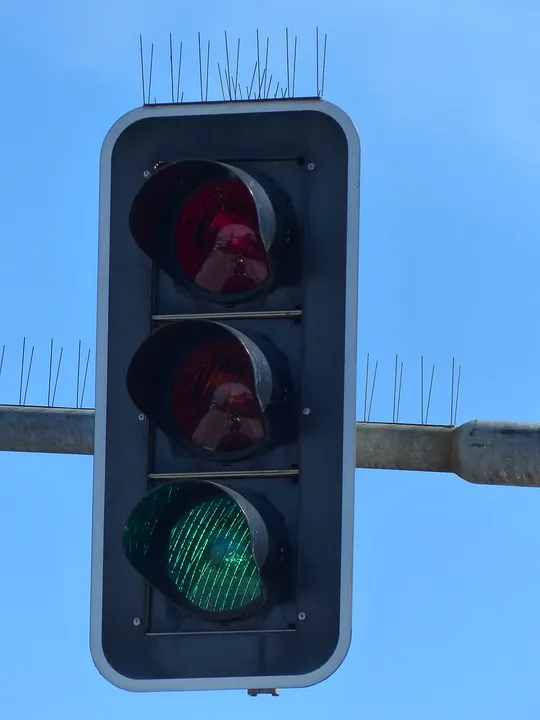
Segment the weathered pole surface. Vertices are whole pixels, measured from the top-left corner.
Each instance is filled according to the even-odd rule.
[[[422,471],[451,472],[472,483],[536,487],[540,487],[540,423],[527,423],[472,420],[456,427],[448,426],[371,423],[356,423],[356,467]]]
[[[85,409],[31,406],[18,406],[0,405],[0,451],[11,451],[92,455],[93,451],[94,427],[94,409]]]
[[[364,422],[356,423],[356,468],[446,472],[453,473],[472,483],[536,487],[540,487],[540,423],[501,422],[473,420],[456,427],[449,426]],[[84,409],[0,405],[0,451],[11,451],[93,455],[94,409]]]

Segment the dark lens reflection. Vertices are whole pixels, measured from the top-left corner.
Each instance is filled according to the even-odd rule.
[[[195,348],[178,366],[173,385],[172,397],[174,418],[180,430],[196,445],[209,451],[228,452],[242,450],[263,439],[265,435],[264,415],[256,394],[251,361],[243,346],[232,336],[209,341]]]

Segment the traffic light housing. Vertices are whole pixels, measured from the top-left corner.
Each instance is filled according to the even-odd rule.
[[[91,618],[91,651],[98,670],[112,683],[129,690],[158,690],[301,687],[321,681],[335,671],[347,653],[351,632],[359,164],[359,141],[353,124],[340,109],[319,99],[144,106],[121,118],[107,134],[101,153]]]

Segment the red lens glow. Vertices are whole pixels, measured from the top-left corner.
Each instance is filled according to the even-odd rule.
[[[222,179],[202,185],[192,193],[183,206],[174,228],[174,244],[177,259],[182,269],[193,282],[202,289],[215,294],[234,294],[248,292],[268,278],[269,272],[267,253],[260,235],[258,218],[254,200],[247,186],[240,179]]]
[[[233,452],[247,448],[265,437],[264,416],[256,393],[250,357],[238,340],[231,337],[213,339],[197,347],[182,360],[177,368],[172,391],[173,416],[181,432],[196,445],[207,450],[221,452]]]

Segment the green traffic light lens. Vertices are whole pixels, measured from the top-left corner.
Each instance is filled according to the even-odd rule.
[[[272,595],[274,584],[275,554],[270,545],[267,524],[255,506],[246,497],[231,489],[211,482],[183,480],[162,485],[149,493],[134,508],[125,525],[123,535],[123,548],[127,559],[149,584],[180,607],[186,607],[193,614],[211,621],[246,617],[260,610]]]
[[[179,593],[197,608],[211,612],[223,612],[238,611],[259,599],[263,592],[260,574],[253,555],[250,529],[243,511],[231,497],[219,495],[207,497],[185,511],[172,528],[169,538],[167,569],[170,580]]]

